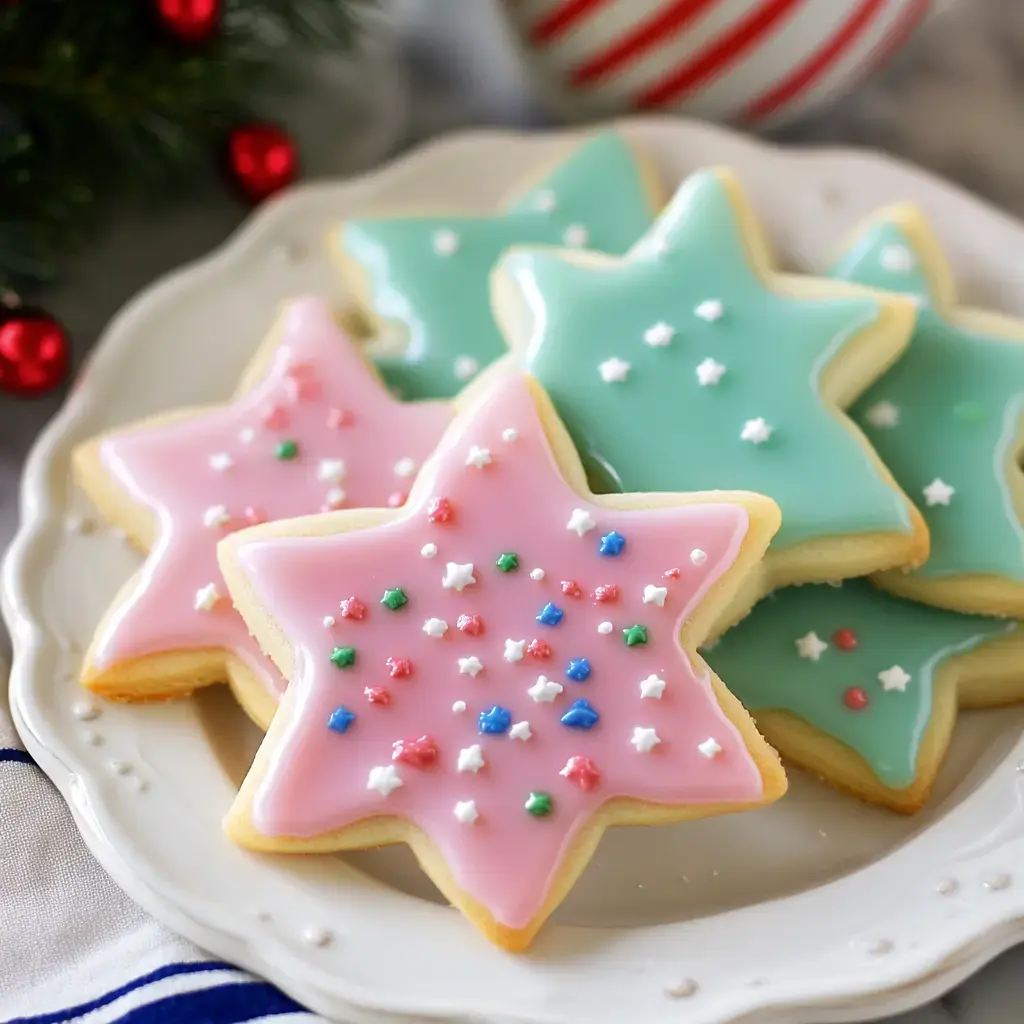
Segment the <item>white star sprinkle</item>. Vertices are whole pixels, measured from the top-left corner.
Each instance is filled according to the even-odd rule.
[[[208,612],[212,611],[221,600],[221,595],[216,585],[211,582],[196,591],[194,602],[194,610]]]
[[[538,567],[533,569],[530,573],[531,579],[537,581],[541,581],[545,578],[546,574],[544,570]]]
[[[693,565],[698,566],[703,565],[707,560],[707,555],[705,551],[696,547],[690,553],[690,560]]]
[[[490,450],[485,447],[472,445],[467,455],[465,465],[481,469],[490,464],[492,460]]]
[[[508,638],[504,641],[504,660],[509,663],[514,663],[524,659],[524,653],[527,642],[525,639],[521,640],[515,640]]]
[[[653,727],[634,727],[631,742],[637,752],[648,753],[661,742],[661,741]]]
[[[799,657],[803,659],[808,659],[817,662],[829,645],[820,639],[815,632],[811,631],[803,636],[796,639],[795,643]]]
[[[696,375],[700,386],[704,387],[717,385],[726,371],[726,366],[709,357],[703,360],[696,368]]]
[[[466,702],[462,700],[458,700],[453,703],[452,708],[453,713],[460,714],[465,712],[467,708]]]
[[[327,615],[323,617],[322,623],[325,628],[331,628],[335,625],[336,621],[335,617],[332,615]]]
[[[746,422],[740,435],[742,440],[751,442],[758,445],[769,440],[772,434],[773,430],[761,416],[757,418]]]
[[[914,255],[906,246],[900,244],[886,245],[880,252],[880,265],[887,271],[899,273],[908,273],[917,266],[917,261]]]
[[[448,562],[442,582],[443,587],[461,592],[465,587],[477,583],[474,574],[474,563],[462,563]]]
[[[455,378],[461,381],[466,381],[475,376],[479,369],[479,363],[473,356],[463,355],[455,359],[453,365],[453,371]]]
[[[436,254],[442,256],[450,256],[455,254],[458,250],[460,246],[460,240],[458,235],[450,229],[438,229],[433,236],[433,247]]]
[[[574,508],[567,524],[567,529],[575,531],[578,537],[582,537],[588,532],[596,527],[596,523],[587,511],[582,509]]]
[[[421,556],[427,558],[432,558],[437,555],[438,549],[436,544],[429,542],[421,547],[420,552]]]
[[[509,738],[516,739],[525,742],[531,738],[532,734],[530,726],[528,721],[521,721],[513,724],[509,730]]]
[[[709,299],[703,301],[695,308],[694,313],[697,317],[709,323],[713,323],[721,319],[724,313],[724,307],[722,301],[715,299]]]
[[[424,623],[423,628],[423,632],[427,635],[433,638],[442,638],[448,629],[448,624],[443,619],[433,617],[427,619]]]
[[[880,401],[869,408],[866,413],[866,420],[873,427],[884,429],[894,428],[899,425],[900,415],[898,407],[889,401]]]
[[[463,824],[471,824],[475,823],[479,816],[476,806],[475,801],[471,800],[461,801],[456,803],[453,811],[454,815],[459,822]]]
[[[899,665],[895,665],[890,668],[879,673],[877,677],[882,684],[883,688],[886,692],[896,690],[900,692],[905,692],[906,688],[912,677],[907,673]]]
[[[250,427],[241,429],[238,435],[239,440],[244,444],[251,444],[255,438],[256,432],[253,428]]]
[[[938,505],[948,506],[955,492],[955,488],[945,482],[941,478],[937,478],[923,489],[927,507]]]
[[[225,525],[230,521],[231,517],[225,505],[214,505],[206,509],[203,514],[203,522],[206,527],[213,528],[218,528]]]
[[[219,472],[223,472],[233,467],[234,462],[230,454],[226,452],[213,453],[209,458],[209,464],[212,469]]]
[[[466,657],[458,659],[459,674],[467,674],[474,678],[483,670],[483,665],[479,658],[475,656]]]
[[[417,466],[414,460],[409,457],[403,457],[396,462],[393,468],[394,474],[399,477],[406,478],[415,474]]]
[[[581,248],[587,245],[589,238],[589,232],[585,226],[578,224],[571,224],[564,232],[562,238],[565,245],[574,248]]]
[[[648,604],[654,604],[659,607],[663,607],[667,597],[668,591],[666,587],[661,587],[653,585],[645,585],[643,593],[643,603]]]
[[[532,699],[538,703],[544,702],[547,703],[554,701],[557,696],[563,692],[563,688],[561,684],[547,679],[545,676],[541,675],[533,686],[529,688],[527,692]]]
[[[536,192],[534,198],[534,206],[538,211],[548,213],[553,212],[556,208],[557,203],[556,196],[553,190],[549,189],[543,189]]]
[[[597,626],[597,631],[603,635],[609,635],[613,630],[613,624],[609,621],[603,621]]]
[[[665,347],[669,345],[675,335],[675,331],[673,327],[664,321],[660,321],[645,330],[644,337],[645,343],[652,347]]]
[[[401,787],[404,783],[393,765],[373,767],[369,772],[367,785],[366,789],[374,789],[383,797],[387,797],[393,790]]]
[[[654,674],[650,674],[648,677],[640,681],[640,693],[641,699],[661,699],[667,682]]]
[[[626,380],[631,368],[631,364],[617,357],[613,357],[599,364],[598,370],[603,381],[607,383],[622,382]]]
[[[317,478],[321,481],[333,483],[339,483],[345,476],[346,468],[344,460],[340,459],[323,459],[319,462]]]
[[[331,509],[336,509],[341,507],[344,503],[347,496],[345,491],[339,487],[331,487],[325,496],[325,505]]]
[[[714,759],[723,749],[717,741],[713,738],[709,737],[708,739],[698,745],[698,749],[703,756],[709,759]]]
[[[457,769],[460,772],[472,771],[475,775],[486,763],[482,754],[482,749],[480,744],[474,744],[466,748],[461,749],[458,756]]]
[[[518,431],[514,428],[510,427],[503,430],[502,435],[502,440],[507,443],[514,443],[518,438]]]

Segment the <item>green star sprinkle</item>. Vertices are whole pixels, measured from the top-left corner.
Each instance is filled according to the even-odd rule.
[[[280,442],[277,446],[275,453],[275,457],[280,461],[289,461],[294,459],[298,456],[299,450],[298,443],[292,439],[287,439]]]
[[[552,800],[549,794],[542,792],[531,792],[528,797],[524,805],[526,811],[530,814],[536,817],[543,817],[549,815],[553,808]]]
[[[624,641],[627,646],[632,646],[648,643],[648,632],[645,626],[639,624],[635,624],[622,630]]]
[[[517,569],[519,565],[518,556],[513,552],[504,552],[498,558],[495,563],[496,566],[501,572],[506,573]]]
[[[356,658],[356,649],[353,647],[336,647],[333,651],[330,658],[334,665],[340,669],[345,669],[354,665]]]
[[[408,597],[403,589],[399,588],[385,589],[380,603],[393,611],[396,611],[408,603]]]

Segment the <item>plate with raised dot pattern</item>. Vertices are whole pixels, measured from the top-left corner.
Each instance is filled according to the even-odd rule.
[[[4,566],[4,611],[16,646],[10,688],[16,721],[29,750],[63,793],[89,846],[122,887],[149,911],[201,946],[269,978],[315,1011],[347,1021],[656,1022],[839,1022],[903,1010],[937,996],[1024,935],[1024,754],[1018,710],[964,714],[931,802],[910,819],[856,803],[794,771],[787,798],[768,810],[677,827],[610,831],[583,877],[528,954],[512,956],[489,946],[434,891],[404,847],[340,856],[273,858],[235,849],[219,826],[260,738],[221,687],[189,700],[158,706],[112,706],[87,695],[75,683],[76,668],[103,608],[139,562],[122,535],[105,527],[69,482],[68,457],[73,444],[103,429],[163,410],[227,397],[283,298],[311,292],[346,302],[323,243],[327,224],[376,206],[490,210],[533,170],[572,148],[575,136],[474,132],[443,139],[355,182],[304,185],[263,208],[220,251],[146,289],[111,324],[64,409],[40,439],[25,470],[22,527]],[[675,120],[643,119],[618,125],[650,158],[668,188],[698,167],[725,164],[738,171],[783,259],[791,267],[826,268],[848,232],[876,207],[909,197],[923,205],[946,245],[969,300],[1024,316],[1024,228],[955,188],[872,153],[775,149],[715,128]]]

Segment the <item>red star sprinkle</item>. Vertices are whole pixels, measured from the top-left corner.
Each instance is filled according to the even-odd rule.
[[[478,636],[482,634],[484,629],[482,621],[479,615],[473,614],[461,614],[457,621],[457,628],[461,631],[472,636]]]
[[[332,429],[337,429],[353,425],[355,418],[351,410],[335,408],[329,410],[327,417],[327,426]]]
[[[533,639],[527,648],[527,652],[533,657],[537,659],[546,659],[550,657],[552,653],[551,647],[544,641],[540,639]]]
[[[846,690],[843,695],[843,702],[850,710],[862,710],[868,706],[869,702],[869,698],[866,692],[862,689],[858,687],[851,687]]]
[[[596,787],[600,779],[600,773],[590,758],[585,756],[572,756],[567,762],[565,766],[559,773],[563,777],[579,786],[583,791],[589,791]]]
[[[289,418],[287,412],[282,405],[274,405],[270,406],[263,412],[262,419],[263,425],[272,430],[284,429],[289,424]]]
[[[432,767],[436,764],[438,756],[437,746],[431,737],[424,735],[414,739],[406,739],[394,741],[392,759],[415,767],[425,769]]]
[[[412,663],[410,659],[389,657],[386,661],[386,665],[392,678],[403,678],[412,675]]]
[[[366,614],[366,606],[355,596],[342,600],[340,603],[341,614],[343,618],[350,619],[357,621],[362,621]]]
[[[834,632],[831,639],[834,645],[840,650],[848,652],[854,650],[858,645],[858,641],[856,636],[853,631],[847,628],[840,628]]]
[[[596,587],[593,592],[592,596],[595,603],[611,603],[617,601],[619,596],[619,589],[617,585],[613,584],[607,584]]]
[[[286,388],[289,399],[293,402],[317,397],[319,393],[319,385],[316,379],[314,368],[308,364],[297,364],[287,369]]]
[[[448,524],[454,521],[454,511],[449,500],[444,497],[437,497],[432,499],[428,506],[428,519],[431,523],[438,524]]]
[[[563,580],[560,585],[561,591],[564,595],[577,598],[582,596],[582,591],[578,583],[574,580]]]
[[[390,704],[391,698],[389,691],[382,687],[370,687],[368,686],[364,688],[364,693],[368,700],[372,704],[379,704],[385,706]]]
[[[680,578],[681,570],[676,566],[665,571],[663,575],[665,579],[675,580]]]

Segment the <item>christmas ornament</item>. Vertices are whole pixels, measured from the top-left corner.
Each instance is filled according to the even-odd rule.
[[[231,132],[228,142],[228,156],[231,175],[235,183],[245,196],[254,202],[262,201],[293,181],[298,172],[298,159],[294,140],[282,129],[269,123],[254,123],[239,126]]]
[[[562,115],[581,118],[647,109],[682,110],[712,119],[779,123],[824,105],[881,65],[907,41],[938,0],[836,0],[814,3],[796,0],[537,0],[529,4],[505,0],[506,8],[551,105]]]
[[[13,394],[27,397],[43,394],[59,384],[65,377],[69,366],[70,348],[68,336],[61,325],[42,309],[23,307],[0,313],[0,390]]]
[[[222,13],[222,0],[155,0],[155,11],[161,27],[178,41],[192,45],[198,45],[210,39],[219,30]]]

